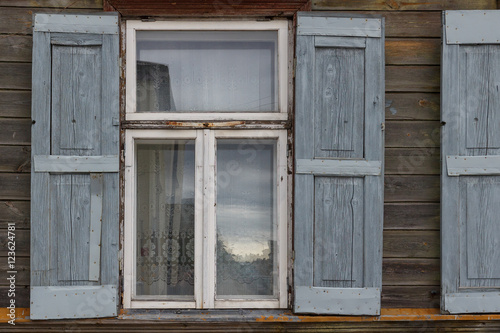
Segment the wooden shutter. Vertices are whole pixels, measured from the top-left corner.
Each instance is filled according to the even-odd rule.
[[[297,61],[296,69],[295,174],[294,256],[294,282],[295,288],[294,311],[298,313],[310,313],[356,315],[380,315],[383,207],[384,49],[384,18],[323,13],[298,13],[296,53]]]
[[[442,206],[441,210],[442,268],[442,311],[448,313],[467,313],[500,312],[500,88],[500,11],[445,11],[443,15],[442,94]]]
[[[31,319],[83,318],[113,316],[117,315],[119,202],[118,196],[119,112],[118,16],[106,14],[101,15],[35,14],[34,19],[33,47],[32,118],[31,228]]]

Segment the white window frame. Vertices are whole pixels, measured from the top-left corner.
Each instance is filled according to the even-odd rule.
[[[180,129],[152,130],[140,130],[130,129],[125,132],[125,183],[124,264],[124,308],[197,308],[201,309],[222,308],[287,308],[287,181],[286,130],[218,130],[202,129],[184,130]],[[215,243],[216,237],[216,165],[216,139],[276,139],[276,210],[277,266],[278,282],[277,299],[245,299],[217,300],[215,296],[216,270]],[[135,175],[136,171],[135,160],[137,142],[148,142],[155,143],[171,139],[195,139],[195,221],[195,258],[203,258],[195,261],[194,301],[164,301],[157,298],[148,301],[147,297],[133,298],[135,288],[136,246],[135,218],[136,210],[135,194],[136,190]]]
[[[131,20],[126,22],[126,43],[127,47],[126,56],[126,113],[125,120],[130,121],[144,120],[199,121],[232,120],[260,120],[264,121],[279,120],[287,120],[288,108],[288,20],[256,21],[166,21],[146,22]],[[144,112],[136,113],[136,34],[138,30],[145,31],[149,30],[182,31],[271,31],[277,31],[278,35],[278,77],[278,112],[259,112],[255,113],[237,112]]]

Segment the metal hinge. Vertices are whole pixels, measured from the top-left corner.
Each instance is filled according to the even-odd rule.
[[[385,123],[383,123],[385,122],[381,123],[381,130],[384,131],[385,131]]]

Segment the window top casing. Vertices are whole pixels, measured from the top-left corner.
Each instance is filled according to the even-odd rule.
[[[287,120],[288,116],[288,20],[258,21],[188,21],[184,20],[148,22],[129,20],[126,26],[126,102],[126,121],[150,121],[159,120],[188,121],[230,121],[234,120],[279,121]],[[137,112],[136,97],[137,88],[136,69],[137,42],[136,35],[137,31],[213,31],[277,31],[277,92],[278,108],[276,112],[223,112],[218,111],[212,112]]]

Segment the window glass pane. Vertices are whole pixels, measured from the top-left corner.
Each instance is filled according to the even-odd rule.
[[[217,147],[217,194],[216,217],[217,234],[216,261],[216,289],[217,299],[246,298],[276,298],[277,287],[276,207],[276,140],[218,140]]]
[[[206,112],[210,111],[227,112],[270,112],[278,110],[277,83],[277,31],[137,31],[137,112]]]
[[[151,144],[141,143],[137,144],[137,174],[137,201],[136,276],[136,296],[149,295],[160,295],[162,299],[177,300],[194,300],[194,205],[195,152],[193,140],[166,140],[159,144]]]

